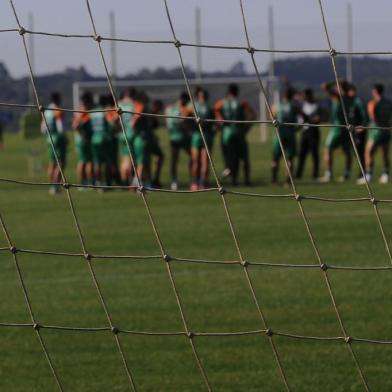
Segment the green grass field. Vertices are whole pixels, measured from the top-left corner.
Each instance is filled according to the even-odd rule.
[[[95,259],[93,263],[114,324],[121,329],[158,332],[184,331],[164,260]],[[231,332],[264,329],[240,265],[209,265],[172,261],[172,269],[191,332]],[[39,324],[84,327],[104,327],[108,325],[84,258],[20,253],[18,258],[36,317]],[[321,271],[317,268],[286,268],[251,266],[249,270],[261,306],[272,330],[301,335],[327,337],[342,336]],[[147,196],[167,253],[176,257],[221,260],[239,260],[218,193],[174,194],[153,192]],[[299,264],[317,264],[296,200],[280,198],[253,198],[227,194],[227,199],[242,251],[247,260]],[[122,191],[99,194],[95,191],[81,192],[71,189],[89,253],[95,254],[159,255],[159,250],[139,194]],[[327,265],[387,266],[391,263],[385,250],[371,202],[333,203],[305,200],[303,205],[308,216],[323,260]],[[80,253],[81,249],[65,193],[52,197],[45,186],[26,186],[0,182],[0,210],[13,242],[19,248]],[[79,332],[42,329],[42,334],[65,389],[69,391],[126,391],[129,385],[111,332]],[[216,337],[195,337],[194,341],[214,391],[276,391],[284,389],[266,334]],[[119,334],[138,390],[145,391],[196,391],[205,389],[187,338],[183,336],[147,336]],[[338,306],[349,335],[358,338],[392,340],[392,271],[356,271],[328,270]],[[274,340],[291,388],[298,391],[355,391],[363,388],[345,343],[341,341],[300,340],[276,336]],[[33,328],[0,327],[0,391],[53,391],[56,387]],[[30,319],[10,252],[3,250],[0,254],[0,323],[29,323]],[[388,392],[392,388],[391,365],[392,346],[353,342],[353,347],[371,389]],[[250,134],[254,187],[238,189],[251,192],[280,194],[292,192],[288,188],[268,186],[270,146],[260,144],[257,129]],[[0,177],[30,180],[27,169],[26,144],[19,136],[5,135],[5,147],[0,152]],[[297,185],[300,194],[330,197],[367,197],[366,189],[353,183],[320,185],[305,180]],[[387,235],[392,236],[392,205],[384,203],[379,205]],[[373,185],[378,198],[391,198],[391,186]],[[74,181],[75,154],[71,147],[69,165],[66,171],[70,181]],[[220,172],[222,167],[219,149],[215,148],[214,155]],[[0,248],[7,246],[5,236],[0,235]],[[168,161],[162,175],[168,184]],[[34,180],[46,180],[44,172]],[[181,179],[187,180],[184,168]],[[45,147],[42,143],[44,163]]]

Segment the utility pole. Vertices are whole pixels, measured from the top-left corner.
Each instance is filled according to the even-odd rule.
[[[352,53],[353,49],[353,24],[352,7],[351,3],[347,3],[347,51]],[[353,57],[349,53],[346,57],[346,77],[348,82],[352,82],[353,80],[353,61],[352,63]]]
[[[270,4],[268,7],[268,41],[270,53],[270,58],[269,62],[268,75],[266,86],[267,97],[266,98],[262,92],[259,96],[260,108],[260,119],[263,121],[269,120],[267,112],[266,103],[267,105],[266,99],[271,103],[273,103],[274,95],[274,91],[275,69],[274,65],[275,57],[275,53],[273,52],[275,48],[274,25],[274,19],[273,8]],[[261,123],[260,128],[260,139],[262,143],[266,143],[268,140],[268,125],[265,123]]]
[[[115,42],[116,35],[115,14],[112,10],[109,15],[110,31],[110,37],[112,40],[110,41],[110,45],[111,67],[111,77],[114,81],[117,77],[117,61],[116,44],[116,40]]]
[[[269,43],[270,57],[269,72],[269,76],[272,80],[275,74],[274,63],[275,58],[275,54],[273,51],[275,48],[274,26],[274,18],[273,7],[269,5],[268,10],[268,27],[269,35],[268,33]]]
[[[35,55],[34,38],[34,34],[28,34],[28,44],[27,42],[31,68],[34,75],[35,67]],[[30,80],[28,80],[28,98],[29,104],[33,104],[35,101],[34,92],[32,84]],[[34,31],[34,20],[33,13],[29,11],[28,16],[28,28],[30,31]]]
[[[195,12],[195,39],[196,45],[202,45],[201,44],[201,11],[200,7],[196,7]],[[202,48],[198,46],[196,46],[195,51],[196,49],[196,79],[200,81],[202,78]]]

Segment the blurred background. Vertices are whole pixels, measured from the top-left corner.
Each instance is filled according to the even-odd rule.
[[[252,46],[260,49],[289,50],[317,50],[317,53],[257,53],[256,57],[260,74],[264,77],[275,78],[277,85],[288,81],[300,88],[309,86],[317,89],[321,83],[332,78],[330,59],[326,52],[327,46],[317,2],[312,0],[278,0],[273,2],[261,0],[245,0],[244,5]],[[94,41],[87,37],[60,38],[30,33],[27,37],[29,50],[40,96],[45,103],[53,89],[64,93],[64,107],[72,108],[79,92],[73,83],[84,82],[96,82],[105,89],[104,70]],[[235,0],[198,1],[192,0],[185,2],[170,0],[168,4],[178,39],[183,42],[207,45],[246,46],[239,3]],[[384,51],[388,49],[384,37],[390,23],[388,16],[392,10],[392,5],[388,0],[346,2],[337,0],[329,0],[324,6],[333,46],[338,51]],[[117,0],[113,2],[90,1],[98,32],[101,36],[140,40],[173,40],[163,2],[155,0],[136,2]],[[157,80],[182,80],[178,57],[173,44],[155,44],[103,41],[103,47],[113,79],[119,82]],[[84,1],[50,1],[38,0],[33,3],[26,0],[16,0],[14,4],[22,25],[27,29],[38,32],[91,35],[93,30]],[[246,78],[254,80],[255,73],[247,51],[183,47],[183,55],[189,79]],[[27,103],[32,100],[26,61],[19,35],[14,31],[0,34],[0,102]],[[346,57],[342,55],[337,58],[339,75],[355,82],[361,97],[367,100],[373,82],[383,82],[390,86],[387,76],[392,70],[392,63],[389,55],[367,56],[359,55]],[[0,29],[15,28],[17,24],[7,1],[0,3]],[[4,130],[18,130],[18,114],[0,108]]]

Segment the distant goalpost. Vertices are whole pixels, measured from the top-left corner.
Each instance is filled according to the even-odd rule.
[[[203,123],[198,114],[192,87],[197,83],[187,77],[182,52],[183,45],[199,47],[212,47],[207,45],[183,43],[177,35],[167,0],[162,1],[172,36],[170,41],[144,41],[122,38],[122,42],[170,45],[175,46],[184,81],[176,82],[170,87],[166,81],[158,87],[151,82],[130,82],[133,86],[143,88],[153,97],[158,97],[157,89],[166,89],[173,94],[169,99],[174,99],[184,87],[189,92],[194,115],[188,118],[196,123],[207,152],[214,184],[211,188],[200,191],[183,191],[183,193],[211,192],[219,200],[236,252],[236,260],[213,260],[191,259],[175,254],[168,254],[166,245],[150,205],[150,194],[161,190],[144,187],[136,172],[137,186],[124,187],[138,191],[148,221],[151,226],[154,238],[159,249],[159,255],[151,256],[129,255],[109,256],[92,254],[86,243],[84,230],[79,221],[79,212],[73,200],[73,190],[84,185],[70,183],[60,164],[45,114],[45,110],[53,110],[42,105],[37,89],[29,52],[26,43],[26,35],[37,34],[62,38],[76,38],[96,41],[97,57],[104,66],[109,90],[115,102],[115,111],[119,114],[122,132],[126,136],[115,89],[121,87],[111,79],[101,42],[112,38],[100,36],[95,24],[94,13],[89,0],[84,0],[88,14],[86,21],[91,27],[91,34],[64,34],[26,30],[20,22],[14,3],[10,0],[15,28],[0,30],[0,32],[13,32],[19,36],[23,45],[23,52],[28,65],[35,101],[35,105],[0,103],[4,107],[34,108],[41,116],[61,173],[61,184],[67,196],[64,200],[72,215],[74,229],[79,237],[79,253],[67,253],[60,249],[49,251],[23,248],[23,243],[16,244],[8,223],[0,211],[0,225],[7,245],[0,250],[8,253],[23,292],[30,323],[18,323],[1,319],[0,328],[30,328],[36,335],[38,344],[60,392],[64,390],[61,372],[57,370],[56,362],[48,347],[42,329],[64,334],[70,331],[99,332],[111,334],[119,357],[122,361],[123,370],[131,389],[136,391],[138,381],[127,358],[122,341],[124,335],[169,336],[181,335],[186,340],[206,390],[211,391],[214,386],[209,376],[211,369],[207,368],[198,349],[198,340],[204,337],[256,335],[268,341],[276,368],[279,372],[282,387],[290,392],[292,383],[282,359],[280,348],[276,344],[276,337],[298,341],[333,343],[337,341],[345,345],[350,356],[350,365],[364,390],[370,390],[368,382],[357,353],[357,343],[392,345],[392,341],[375,340],[368,337],[351,336],[347,328],[330,279],[330,270],[351,270],[374,271],[380,269],[391,269],[390,265],[385,267],[337,266],[329,265],[322,256],[307,213],[304,200],[315,200],[326,203],[336,203],[369,202],[368,207],[376,215],[378,228],[391,264],[392,256],[388,240],[378,208],[378,204],[392,200],[377,200],[370,183],[366,182],[366,197],[352,198],[333,197],[329,198],[300,194],[288,164],[279,131],[281,125],[274,115],[268,89],[260,75],[255,58],[255,52],[285,52],[277,50],[258,49],[253,47],[248,32],[246,13],[243,0],[238,1],[244,35],[244,44],[240,47],[217,45],[213,47],[242,51],[244,56],[248,56],[254,68],[255,79],[249,82],[251,91],[257,87],[256,98],[263,95],[268,116],[267,122],[274,130],[290,180],[291,192],[287,194],[273,194],[249,193],[225,188],[218,175],[205,138]],[[104,258],[116,258],[120,261],[127,259],[155,260],[164,264],[177,306],[177,310],[182,322],[180,331],[133,331],[122,325],[115,325],[95,271],[95,259]],[[106,322],[105,327],[83,328],[76,326],[49,325],[37,318],[34,304],[30,299],[30,290],[20,265],[19,254],[39,253],[42,257],[56,255],[78,258],[86,263],[86,271],[94,285]],[[186,263],[200,263],[206,266],[216,264],[223,266],[236,264],[242,271],[246,280],[245,290],[251,299],[260,324],[260,329],[224,332],[198,331],[191,330],[186,316],[187,310],[182,301],[182,294],[172,270],[172,260]],[[272,267],[286,271],[290,268],[310,268],[318,269],[323,278],[323,288],[327,293],[339,326],[339,336],[317,336],[317,330],[314,335],[301,336],[271,328],[265,313],[265,309],[258,296],[249,271],[250,266],[255,268]],[[230,212],[230,196],[241,196],[246,200],[251,197],[258,197],[261,203],[271,198],[289,198],[296,204],[304,225],[304,229],[314,253],[315,263],[306,265],[247,260],[244,256],[243,248]],[[334,49],[324,12],[323,0],[314,0],[318,7],[326,44],[325,49],[313,51],[330,57],[334,77],[341,102],[343,101],[336,64],[336,57],[357,54],[353,52],[341,52]],[[349,135],[357,161],[365,178],[354,139],[354,126],[350,123],[343,103],[344,123],[339,125]],[[48,183],[4,179],[0,181],[16,183],[25,186],[48,186]],[[224,82],[210,82],[211,93],[219,88],[223,91]],[[78,93],[89,86],[73,87]],[[129,156],[133,164],[132,150],[128,143]],[[57,110],[76,112],[76,110],[62,108]],[[312,126],[327,127],[331,124],[320,124]],[[303,49],[295,53],[307,53]],[[170,195],[177,193],[165,190]]]
[[[270,76],[262,78],[263,83],[266,87],[267,97],[260,91],[258,81],[255,76],[249,76],[245,77],[213,78],[188,79],[189,86],[192,90],[197,86],[205,87],[208,91],[210,96],[210,102],[212,103],[223,97],[226,93],[227,87],[230,83],[234,83],[238,85],[240,90],[240,98],[245,98],[250,104],[257,114],[257,121],[259,121],[260,131],[260,141],[265,144],[268,140],[268,134],[269,118],[267,110],[266,98],[274,105],[278,103],[280,99],[280,82],[278,77]],[[182,91],[186,91],[186,86],[183,79],[176,79],[140,80],[137,79],[133,80],[113,80],[112,85],[117,96],[127,88],[134,87],[143,90],[153,99],[158,99],[162,101],[165,106],[174,103]],[[109,94],[107,81],[84,81],[73,83],[73,106],[74,110],[78,110],[80,106],[80,99],[82,93],[87,91],[91,92],[96,100],[102,94]]]

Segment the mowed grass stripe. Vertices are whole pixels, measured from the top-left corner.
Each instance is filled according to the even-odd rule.
[[[124,329],[152,331],[181,331],[182,327],[175,301],[162,261],[94,260],[99,281],[116,325]],[[191,328],[196,331],[242,331],[260,329],[260,323],[240,266],[202,265],[173,261],[173,271]],[[106,326],[84,259],[42,255],[20,254],[21,266],[38,320],[44,324],[83,326]],[[339,336],[338,325],[319,270],[299,270],[250,267],[258,298],[272,329],[285,332],[318,336]],[[237,260],[218,193],[180,195],[149,193],[148,198],[165,246],[172,256],[218,260]],[[290,199],[268,199],[228,195],[228,201],[244,255],[248,260],[314,264],[315,258],[295,201]],[[72,190],[90,253],[150,255],[159,253],[143,205],[137,195],[121,190],[100,195],[93,191],[82,193]],[[389,265],[370,202],[336,204],[305,200],[304,205],[325,263],[341,265]],[[81,252],[64,194],[50,198],[46,188],[0,183],[0,208],[17,247],[34,249]],[[218,390],[279,390],[282,386],[266,336],[257,335],[233,337],[198,337],[194,339],[213,387]],[[127,388],[110,333],[80,333],[42,330],[66,389],[76,391],[123,390]],[[195,391],[204,388],[185,337],[123,336],[125,350],[140,390]],[[332,285],[349,334],[358,337],[391,340],[391,271],[373,272],[330,271]],[[344,344],[340,342],[312,342],[276,337],[276,343],[291,385],[298,390],[360,390],[361,386]],[[0,390],[51,390],[55,388],[32,329],[0,328]],[[27,313],[9,253],[0,251],[0,322],[28,322]],[[390,390],[390,346],[352,343],[373,390]],[[289,193],[291,189],[269,185],[270,144],[260,145],[258,129],[254,128],[250,135],[254,187],[238,190],[263,193]],[[0,177],[30,179],[27,172],[26,143],[18,136],[5,134],[5,149],[0,152]],[[355,185],[353,180],[345,184],[314,184],[307,179],[297,185],[300,194],[326,197],[367,197],[364,188]],[[392,208],[388,203],[379,205],[387,233],[391,236]],[[169,155],[166,134],[163,129],[160,133],[167,159],[162,181],[168,186]],[[71,142],[67,176],[75,183],[75,153]],[[392,198],[391,186],[374,185],[376,198]],[[187,181],[186,157],[182,156],[180,178],[184,187]],[[223,168],[217,139],[213,154],[219,170]],[[45,144],[41,143],[43,165],[45,161]],[[341,168],[341,160],[337,151],[337,173]],[[46,181],[43,171],[36,179]],[[0,236],[0,246],[6,246],[4,238]]]

